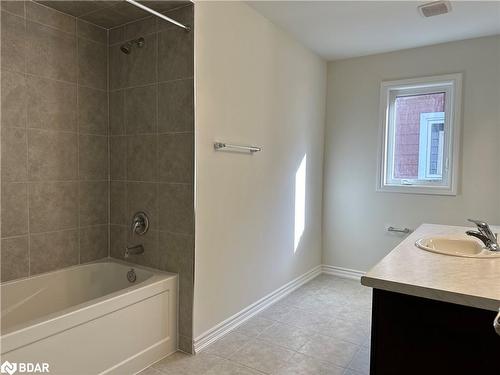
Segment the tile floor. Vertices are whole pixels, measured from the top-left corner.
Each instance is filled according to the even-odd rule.
[[[359,282],[326,275],[320,275],[208,347],[198,355],[191,356],[178,352],[154,364],[139,375],[223,375],[227,374],[242,375],[262,374],[297,375],[331,374],[336,375],[361,375],[369,373],[369,335],[371,316],[371,289],[361,286]]]

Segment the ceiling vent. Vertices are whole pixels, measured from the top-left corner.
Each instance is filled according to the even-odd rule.
[[[428,3],[418,6],[418,9],[420,13],[423,17],[430,17],[448,13],[451,11],[451,5],[449,1],[436,1]]]

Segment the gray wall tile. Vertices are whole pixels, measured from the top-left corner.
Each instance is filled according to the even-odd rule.
[[[26,47],[25,43],[26,39],[26,28],[24,19],[5,12],[1,12],[1,31],[0,35],[1,39],[1,65],[2,69],[7,69],[20,72],[25,72],[25,65]]]
[[[193,278],[185,273],[179,273],[179,315],[183,317],[182,319],[179,319],[178,327],[179,335],[187,336],[188,337],[192,337],[193,333],[193,328],[192,313],[193,309],[194,289],[194,285]]]
[[[146,12],[132,6],[128,5],[132,10],[135,14],[133,16],[121,13],[117,7],[123,6],[122,1],[116,1],[113,6],[100,9],[96,11],[82,15],[81,18],[97,25],[110,28],[118,26],[131,21],[137,17],[137,13],[141,14],[137,18],[148,16]]]
[[[194,214],[193,189],[192,185],[184,184],[160,184],[159,196],[160,212],[160,230],[176,233],[182,233],[189,234],[193,233],[194,227]]]
[[[18,128],[2,128],[1,133],[1,172],[3,181],[25,181],[27,178],[27,170],[28,166],[27,155],[27,133],[26,129]]]
[[[159,121],[158,125],[160,133],[171,132],[194,132],[194,83],[193,78],[163,83],[159,84],[159,97],[158,101]]]
[[[184,350],[192,352],[192,331],[194,246],[193,234],[194,226],[194,191],[192,186],[194,166],[194,115],[193,42],[192,35],[153,18],[128,24],[110,31],[109,65],[110,99],[110,134],[126,134],[127,142],[124,146],[122,136],[110,136],[111,179],[121,179],[111,182],[110,191],[111,222],[124,225],[110,225],[110,256],[123,259],[126,244],[144,244],[145,254],[129,257],[127,261],[179,273],[179,346]],[[140,210],[146,211],[150,217],[151,230],[144,236],[131,235],[129,226],[132,214]],[[125,55],[120,50],[120,43],[140,36],[147,38],[144,49],[133,48],[131,54]],[[193,9],[189,7],[172,11],[172,17],[192,21]],[[159,23],[165,31],[161,35],[154,31]],[[162,55],[156,55],[156,47]],[[155,76],[158,68],[161,76]],[[158,36],[162,41],[157,44]],[[122,159],[125,152],[126,160]]]
[[[171,18],[185,25],[189,25],[192,29],[194,25],[194,18],[193,5],[178,7],[178,6],[184,4],[177,4],[177,5],[178,9],[171,10],[165,13],[166,16]],[[161,31],[171,29],[179,29],[176,25],[164,20],[158,19],[158,29]]]
[[[106,29],[87,22],[77,18],[77,35],[81,37],[85,38],[101,43],[106,44],[107,42],[108,33]]]
[[[28,277],[29,269],[28,238],[27,235],[22,237],[2,238],[1,243],[1,280],[2,282],[24,277]]]
[[[27,58],[27,72],[44,77],[71,82],[76,82],[76,37],[67,33],[29,21],[27,21],[27,48],[26,52]]]
[[[183,235],[160,232],[159,244],[160,264],[161,269],[179,274],[179,315],[184,318],[179,319],[179,335],[192,336],[192,323],[191,314],[193,307],[193,294],[194,266],[193,262],[194,256],[194,239],[192,235]]]
[[[24,9],[24,2],[22,1],[17,1],[19,0],[14,1],[2,0],[0,3],[0,9],[12,13],[21,17],[24,17],[25,12]]]
[[[78,92],[78,125],[80,134],[85,133],[89,134],[108,135],[108,95],[106,91],[83,87],[79,87]]]
[[[25,4],[26,14],[26,18],[33,21],[49,26],[53,27],[65,32],[74,34],[76,29],[76,22],[75,18],[71,16],[47,7],[36,3],[32,1],[26,1]]]
[[[30,208],[29,212],[30,232],[32,233],[54,231],[78,227],[78,182],[43,182],[41,183],[31,183],[29,187],[29,202]]]
[[[193,183],[194,175],[194,137],[191,132],[186,134],[163,134],[159,135],[159,180],[162,182],[189,183]]]
[[[155,181],[157,177],[157,137],[154,135],[140,135],[136,136],[127,136],[127,179],[135,181]]]
[[[107,47],[103,44],[90,41],[86,39],[78,38],[78,69],[79,73],[78,75],[79,83],[84,86],[106,90],[107,90]]]
[[[79,259],[78,240],[78,229],[73,230],[36,234],[30,235],[30,273],[33,275],[58,269],[78,264]]]
[[[111,224],[109,229],[110,243],[110,247],[109,251],[111,257],[119,259],[124,259],[124,255],[125,249],[127,245],[127,237],[129,230],[130,232],[130,227],[126,226],[122,226],[116,225]]]
[[[34,76],[27,76],[28,102],[28,126],[34,128],[68,131],[76,131],[77,127],[76,117],[77,103],[77,99],[76,84],[68,83],[41,78]]]
[[[152,85],[128,89],[125,92],[125,126],[127,134],[144,134],[157,132],[157,84]]]
[[[148,215],[150,228],[154,230],[159,228],[158,210],[158,184],[154,183],[138,182],[127,182],[127,219],[126,223],[131,223],[134,214],[139,211],[143,211]]]
[[[110,176],[112,180],[125,180],[127,175],[127,137],[123,136],[111,136],[109,141],[110,147]]]
[[[142,19],[138,21],[126,24],[124,28],[124,40],[128,40],[135,39],[139,37],[143,37],[146,35],[153,33],[157,31],[157,17],[147,17],[149,18]]]
[[[131,217],[127,214],[127,183],[122,181],[110,181],[110,223],[113,224],[126,225],[130,225],[131,221]]]
[[[186,33],[183,29],[170,29],[159,33],[159,41],[158,52],[160,61],[169,61],[165,64],[159,64],[159,81],[166,81],[183,78],[193,77],[194,65],[193,32]]]
[[[158,244],[159,236],[159,232],[155,230],[149,230],[146,234],[142,236],[133,235],[129,229],[127,232],[127,245],[132,246],[142,244],[144,248],[144,253],[139,255],[131,255],[124,260],[134,263],[150,267],[158,268],[159,261]]]
[[[172,11],[173,13],[173,9],[176,9],[191,3],[189,1],[181,0],[183,1],[177,0],[171,0],[167,1],[161,0],[148,0],[148,5],[155,9],[157,11],[161,13],[167,13],[168,11]]]
[[[1,107],[2,111],[1,116],[1,123],[2,127],[26,127],[27,119],[27,102],[26,79],[24,74],[7,71],[1,71]]]
[[[108,37],[109,41],[109,45],[111,45],[119,42],[123,42],[125,39],[124,33],[125,31],[125,26],[120,26],[113,28],[109,29],[109,33]]]
[[[88,135],[79,135],[79,175],[80,179],[89,180],[103,180],[108,178],[108,139],[106,136]]]
[[[124,89],[119,91],[113,91],[109,93],[109,114],[110,130],[110,134],[115,135],[121,135],[125,134],[124,115],[124,98],[125,100]]]
[[[31,275],[79,263],[79,232],[82,232],[82,262],[108,255],[107,233],[109,224],[108,201],[109,197],[108,154],[107,30],[78,20],[74,18],[35,3],[26,3],[28,22],[24,18],[25,2],[1,2],[1,53],[2,169],[2,242],[5,250],[2,254],[3,279],[12,279],[29,275],[31,262]],[[127,158],[125,146],[123,161]],[[126,212],[126,199],[122,210]],[[79,44],[76,33],[81,36]],[[124,162],[121,170],[126,171]]]
[[[194,256],[194,239],[192,235],[179,234],[164,232],[160,232],[159,242],[160,264],[161,269],[171,272],[177,273],[181,273],[192,279],[193,277],[193,264],[192,260]]]
[[[110,71],[110,89],[113,90],[130,87],[144,85],[156,82],[157,77],[156,72],[156,66],[151,65],[156,64],[157,50],[157,34],[145,35],[145,45],[141,48],[134,48],[130,54],[127,55],[120,51],[120,44],[110,46],[109,51],[109,65],[113,67]]]
[[[103,224],[108,224],[108,181],[80,181],[79,194],[80,209],[79,210],[79,222],[80,226],[85,226]]]
[[[92,0],[82,1],[66,1],[54,0],[50,1],[42,0],[37,0],[37,2],[44,4],[60,11],[67,14],[72,15],[76,17],[100,9],[111,5],[106,1],[96,1]]]
[[[1,208],[1,229],[2,237],[8,237],[21,235],[28,233],[28,191],[26,183],[2,183],[1,190],[2,203]]]
[[[65,180],[76,179],[77,175],[77,135],[74,133],[58,132],[34,129],[28,129],[29,142],[28,153],[28,165],[29,177],[33,180]]]
[[[108,225],[102,225],[98,226],[84,227],[80,228],[80,234],[79,238],[80,242],[80,263],[90,262],[96,260],[107,257],[108,255]]]
[[[193,341],[192,337],[188,337],[180,335],[178,337],[178,349],[186,353],[194,353],[193,348]]]

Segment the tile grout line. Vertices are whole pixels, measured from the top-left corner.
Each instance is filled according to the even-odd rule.
[[[74,20],[75,24],[75,33],[70,32],[49,24],[44,23],[36,19],[28,18],[25,2],[24,6],[25,10],[25,15],[26,21],[32,22],[37,24],[43,26],[59,31],[65,34],[72,35],[76,35],[77,23],[81,21],[106,31],[110,29],[108,29],[103,27],[95,24],[89,21],[82,19],[81,16],[74,16],[70,14],[63,12],[59,10],[34,1],[29,1],[30,3],[34,3],[39,6],[47,9],[51,12],[55,12],[56,13],[61,14]],[[95,43],[106,44],[83,36],[81,38]],[[2,11],[14,16],[21,17],[16,14],[6,10],[2,9]]]
[[[162,80],[158,79],[157,82],[151,82],[147,83],[128,86],[124,86],[112,89],[110,89],[110,92],[114,92],[118,91],[131,89],[136,88],[142,88],[150,86],[154,86],[157,84],[168,84],[176,82],[192,80],[194,79],[194,76],[185,76],[187,77],[173,78],[175,79]],[[156,33],[159,34],[161,33]]]
[[[29,137],[28,125],[29,119],[28,120],[27,83],[28,79],[27,74],[27,58],[28,40],[26,37],[24,40],[24,65],[23,74],[25,82],[25,107],[24,112],[25,110],[26,142],[26,173],[27,183],[26,187],[27,191],[26,197],[27,201],[27,225],[28,269],[28,276],[31,276],[31,239],[30,216],[30,192],[31,186],[30,182],[29,153],[29,144],[30,146]],[[27,36],[26,3],[27,2],[23,2],[23,12],[24,30],[25,36]]]
[[[81,195],[80,182],[81,184],[80,165],[80,124],[79,113],[80,109],[79,86],[79,76],[80,72],[79,61],[79,56],[80,43],[78,37],[78,25],[75,19],[75,31],[76,53],[76,64],[75,68],[76,86],[76,114],[77,136],[77,176],[78,180],[77,187],[77,224],[78,228],[77,237],[78,242],[77,246],[78,252],[78,264],[81,264],[81,230],[80,225],[81,207],[80,203]]]
[[[107,68],[106,66],[107,91],[106,89],[107,97],[107,148],[108,146],[107,155],[108,170],[107,177],[108,175],[107,182],[108,202],[107,213],[108,214],[107,221],[107,257],[110,258],[111,256],[111,117],[110,94],[110,86],[109,79],[110,81],[109,48],[109,36],[110,32],[109,29],[106,29],[106,60]]]
[[[156,81],[155,86],[156,90],[155,113],[156,134],[155,138],[156,142],[156,192],[157,199],[156,206],[158,224],[158,228],[160,228],[161,209],[160,198],[160,145],[160,125],[159,110],[160,102],[159,98],[160,94],[159,83],[159,44],[160,42],[159,21],[155,16],[155,33],[156,37],[155,50],[155,79]],[[176,334],[177,346],[179,346],[180,306],[180,292],[178,287],[177,294],[177,330]],[[160,233],[158,230],[157,239],[158,268],[160,266],[161,253],[160,250]]]

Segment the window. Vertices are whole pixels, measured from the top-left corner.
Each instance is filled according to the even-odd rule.
[[[381,86],[381,105],[380,110],[382,139],[379,166],[378,191],[429,194],[441,194],[452,195],[456,194],[460,121],[461,85],[461,74],[452,74],[443,76],[384,82]]]

